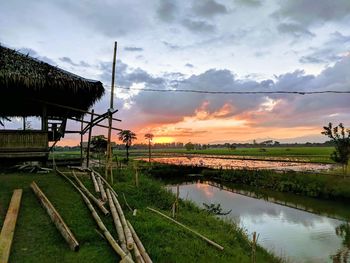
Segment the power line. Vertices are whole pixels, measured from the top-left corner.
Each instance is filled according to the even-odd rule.
[[[188,93],[211,94],[231,94],[238,95],[261,94],[293,94],[301,95],[324,94],[350,94],[350,91],[329,90],[321,91],[225,91],[205,90],[183,89],[162,89],[136,88],[120,87],[116,87],[119,89],[134,91],[158,92],[163,92],[163,93],[167,92],[178,93]],[[110,87],[107,85],[103,85],[108,87]]]

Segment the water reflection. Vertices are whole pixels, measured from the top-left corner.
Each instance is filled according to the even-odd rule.
[[[244,160],[228,158],[208,157],[195,157],[171,157],[153,158],[152,160],[155,162],[171,164],[179,165],[196,166],[206,167],[210,168],[219,169],[260,169],[283,170],[303,171],[328,170],[332,169],[333,165],[329,164],[309,163],[274,161],[250,160]]]
[[[350,229],[349,225],[344,221],[323,216],[259,199],[224,190],[208,183],[199,182],[180,186],[180,198],[191,200],[203,208],[203,203],[209,204],[213,203],[217,204],[219,203],[224,211],[232,210],[230,214],[223,217],[233,220],[242,227],[246,229],[248,233],[256,232],[260,234],[259,243],[266,248],[272,250],[278,255],[285,256],[293,262],[348,262],[349,249]],[[171,186],[168,188],[175,192],[176,188]]]

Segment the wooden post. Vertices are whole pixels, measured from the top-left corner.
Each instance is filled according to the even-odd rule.
[[[72,251],[78,251],[79,249],[79,244],[73,234],[60,215],[49,200],[37,185],[34,180],[30,186],[33,191],[48,214],[58,230],[66,241]]]
[[[79,165],[83,165],[83,118],[85,117],[82,117],[81,120],[81,124],[80,139],[80,154],[81,164]]]
[[[90,147],[91,141],[92,129],[93,125],[94,109],[92,109],[91,117],[90,122],[89,132],[88,137],[87,154],[86,160],[86,164],[87,168],[89,168],[90,154]]]
[[[257,262],[256,261],[256,245],[257,241],[256,232],[253,232],[253,236],[252,245],[251,244],[252,248],[251,261],[253,263]]]
[[[179,183],[177,186],[176,201],[176,207],[175,205],[176,211],[176,218],[178,218],[179,208]]]
[[[19,211],[22,194],[22,189],[15,189],[12,196],[10,203],[0,235],[0,262],[3,263],[7,263],[10,255],[10,252],[14,234],[15,230],[16,223]]]
[[[109,112],[110,112],[108,120],[108,128],[107,149],[106,163],[105,172],[105,179],[108,179],[108,173],[110,173],[111,177],[111,182],[113,185],[113,180],[112,163],[111,165],[112,160],[111,139],[112,116],[112,113],[114,105],[114,94],[115,74],[116,59],[117,47],[117,42],[115,42],[114,45],[113,63],[112,70],[112,77],[111,90],[110,105]]]
[[[27,117],[23,116],[23,130],[26,130],[26,118]]]

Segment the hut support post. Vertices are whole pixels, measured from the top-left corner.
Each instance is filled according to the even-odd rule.
[[[82,117],[81,120],[81,124],[80,139],[80,152],[81,166],[83,163],[83,131],[82,133],[83,129],[83,118],[85,117]]]
[[[116,41],[114,47],[113,62],[112,73],[111,92],[110,105],[108,123],[109,123],[108,128],[107,149],[106,165],[105,170],[105,178],[108,179],[108,173],[110,173],[111,179],[111,183],[113,184],[112,160],[111,139],[112,118],[113,117],[112,115],[114,103],[113,104],[114,98],[114,94],[115,74],[116,59],[117,47],[117,43]]]
[[[89,168],[90,154],[90,149],[91,139],[93,123],[94,111],[94,109],[92,109],[92,113],[91,116],[89,132],[88,137],[87,153],[86,160],[86,164],[87,168]]]

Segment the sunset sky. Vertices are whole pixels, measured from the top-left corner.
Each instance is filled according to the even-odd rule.
[[[325,137],[320,134],[322,127],[330,122],[343,122],[345,126],[350,127],[350,94],[304,95],[227,95],[196,93],[146,92],[137,89],[192,89],[206,91],[315,91],[331,90],[350,91],[350,0],[344,0],[199,0],[154,0],[144,1],[122,0],[80,1],[58,0],[53,1],[35,0],[2,1],[0,12],[0,43],[84,77],[103,81],[107,94],[94,106],[95,112],[104,113],[109,106],[113,49],[114,41],[118,41],[115,107],[120,110],[114,117],[122,119],[122,123],[114,123],[115,127],[133,130],[139,138],[138,142],[146,142],[144,134],[150,132],[155,135],[155,142],[166,142],[221,143],[273,139],[285,142],[325,141]],[[78,145],[78,137],[67,136],[60,145]],[[12,123],[6,123],[6,128],[16,128],[22,121],[14,119]],[[94,134],[106,134],[105,129],[95,129]],[[70,122],[69,129],[80,128],[80,125]],[[36,125],[38,121],[33,118],[32,125]],[[117,141],[115,132],[112,138]]]

